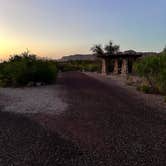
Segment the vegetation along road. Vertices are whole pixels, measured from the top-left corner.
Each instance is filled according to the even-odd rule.
[[[108,85],[82,73],[76,72],[68,72],[63,74],[58,78],[57,83],[65,90],[65,94],[61,96],[68,105],[65,112],[64,110],[61,114],[45,113],[43,112],[23,117],[23,115],[10,113],[1,113],[0,119],[0,161],[1,165],[24,165],[47,165],[52,166],[56,165],[69,166],[71,165],[76,166],[122,166],[166,166],[166,116],[164,112],[157,111],[154,108],[147,106],[144,100],[139,99],[132,95],[128,91],[113,83]]]

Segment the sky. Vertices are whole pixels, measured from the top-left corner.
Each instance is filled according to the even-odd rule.
[[[8,58],[11,55],[22,52],[28,49],[33,53],[43,57],[47,57],[56,59],[66,55],[76,54],[78,53],[83,54],[90,53],[90,48],[95,44],[102,44],[104,45],[111,40],[116,44],[120,45],[122,51],[130,49],[133,49],[137,51],[156,51],[158,52],[162,50],[166,44],[166,0],[0,0],[0,59]]]

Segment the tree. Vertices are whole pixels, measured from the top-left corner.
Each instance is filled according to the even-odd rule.
[[[110,41],[108,45],[105,46],[104,50],[105,50],[107,55],[110,56],[118,53],[120,49],[120,46],[118,45],[114,45],[112,41]]]
[[[103,49],[101,45],[96,45],[91,48],[92,52],[98,56],[104,56],[105,54]]]
[[[11,62],[16,62],[24,60],[28,62],[31,62],[36,60],[36,58],[37,60],[36,55],[32,54],[30,54],[29,50],[26,50],[26,51],[22,53],[19,55],[17,55],[17,54],[10,57],[9,60]]]

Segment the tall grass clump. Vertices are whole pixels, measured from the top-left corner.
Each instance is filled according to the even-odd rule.
[[[148,81],[149,85],[153,90],[153,91],[157,91],[161,93],[166,94],[166,51],[164,50],[163,52],[156,56],[152,56],[146,57],[139,61],[135,63],[134,68],[137,74],[138,74],[143,77]]]
[[[57,68],[55,62],[47,60],[37,58],[36,55],[29,54],[29,52],[24,52],[23,54],[17,55],[12,56],[9,60],[0,64],[0,86],[20,86],[35,85],[40,82],[42,84],[49,84],[54,82],[56,78],[57,74]]]

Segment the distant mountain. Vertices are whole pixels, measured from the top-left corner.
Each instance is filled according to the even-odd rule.
[[[75,54],[77,55],[73,55],[65,56],[58,60],[60,62],[74,61],[79,60],[88,60],[95,61],[97,58],[97,56],[92,54]]]
[[[94,61],[98,59],[98,57],[96,55],[92,54],[75,54],[77,55],[73,55],[65,56],[58,60],[60,62],[74,61],[79,60],[89,60]],[[128,50],[120,53],[125,53],[132,54],[134,56],[136,54],[142,54],[142,57],[149,56],[158,55],[158,53],[154,52],[137,52],[133,50]]]

